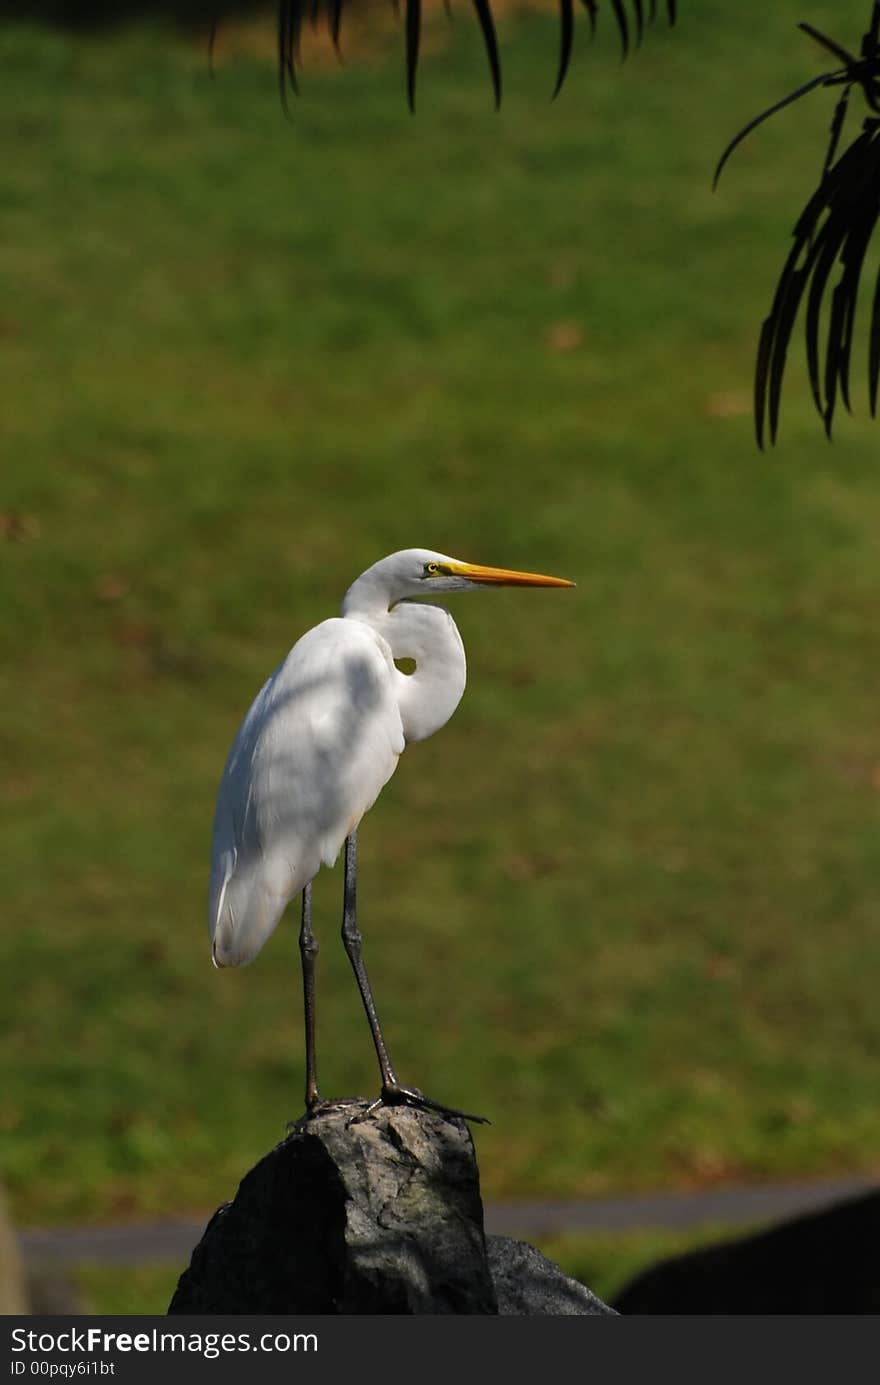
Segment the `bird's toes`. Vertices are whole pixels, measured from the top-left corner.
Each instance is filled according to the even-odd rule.
[[[287,1123],[286,1129],[288,1133],[301,1132],[308,1124],[313,1119],[349,1106],[364,1107],[368,1105],[366,1099],[361,1097],[346,1097],[331,1099],[318,1099],[309,1103],[303,1115],[298,1118]]]
[[[405,1104],[416,1108],[435,1112],[448,1119],[458,1119],[483,1124],[490,1124],[488,1118],[463,1111],[438,1102],[426,1096],[418,1089],[396,1085],[382,1090],[381,1104]]]

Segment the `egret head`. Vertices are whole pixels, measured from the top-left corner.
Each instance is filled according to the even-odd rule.
[[[386,609],[401,600],[503,585],[558,587],[571,587],[575,584],[562,578],[469,563],[432,550],[413,548],[392,554],[373,565],[350,587],[343,604],[343,613],[352,612],[364,605],[384,604]]]
[[[471,590],[500,585],[570,587],[575,586],[573,582],[557,577],[479,565],[435,554],[425,555],[420,579],[426,590],[435,592]]]

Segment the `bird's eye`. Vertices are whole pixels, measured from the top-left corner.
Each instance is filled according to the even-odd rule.
[[[437,575],[440,570],[440,565],[435,562],[430,562],[425,564],[424,573],[425,576],[430,576]]]

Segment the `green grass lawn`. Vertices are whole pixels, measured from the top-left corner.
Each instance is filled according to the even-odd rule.
[[[302,98],[283,121],[268,46],[241,44],[210,80],[203,47],[160,30],[78,38],[27,28],[0,28],[2,488],[0,683],[3,772],[2,1167],[21,1223],[137,1218],[214,1208],[302,1109],[301,1016],[295,919],[287,920],[250,970],[217,974],[210,968],[203,908],[213,799],[228,746],[250,698],[301,631],[335,610],[350,580],[380,555],[409,544],[576,578],[576,592],[498,592],[456,600],[472,682],[450,726],[408,754],[362,828],[361,921],[380,1012],[401,1078],[494,1121],[477,1135],[485,1198],[576,1197],[626,1189],[870,1169],[879,1163],[880,717],[877,710],[880,458],[861,389],[831,448],[813,414],[799,350],[793,356],[778,450],[756,453],[749,410],[753,347],[791,227],[816,175],[830,111],[825,93],[767,125],[738,152],[713,196],[712,164],[732,132],[825,61],[794,29],[803,6],[700,0],[621,67],[610,24],[591,49],[582,33],[567,87],[553,105],[557,15],[509,14],[500,25],[507,94],[497,116],[470,12],[429,28],[415,119],[405,109],[399,35],[378,39],[363,62],[306,64]],[[376,1089],[370,1041],[338,936],[340,871],[318,878],[319,1051],[327,1094]],[[810,21],[856,43],[865,5],[813,0]]]

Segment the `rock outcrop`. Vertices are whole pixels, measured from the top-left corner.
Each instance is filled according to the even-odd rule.
[[[211,1220],[171,1301],[170,1314],[594,1314],[612,1311],[528,1245],[502,1238],[485,1239],[478,1172],[470,1133],[464,1121],[405,1106],[382,1107],[369,1118],[351,1123],[358,1106],[337,1106],[301,1124],[244,1178],[234,1201],[221,1207]]]

